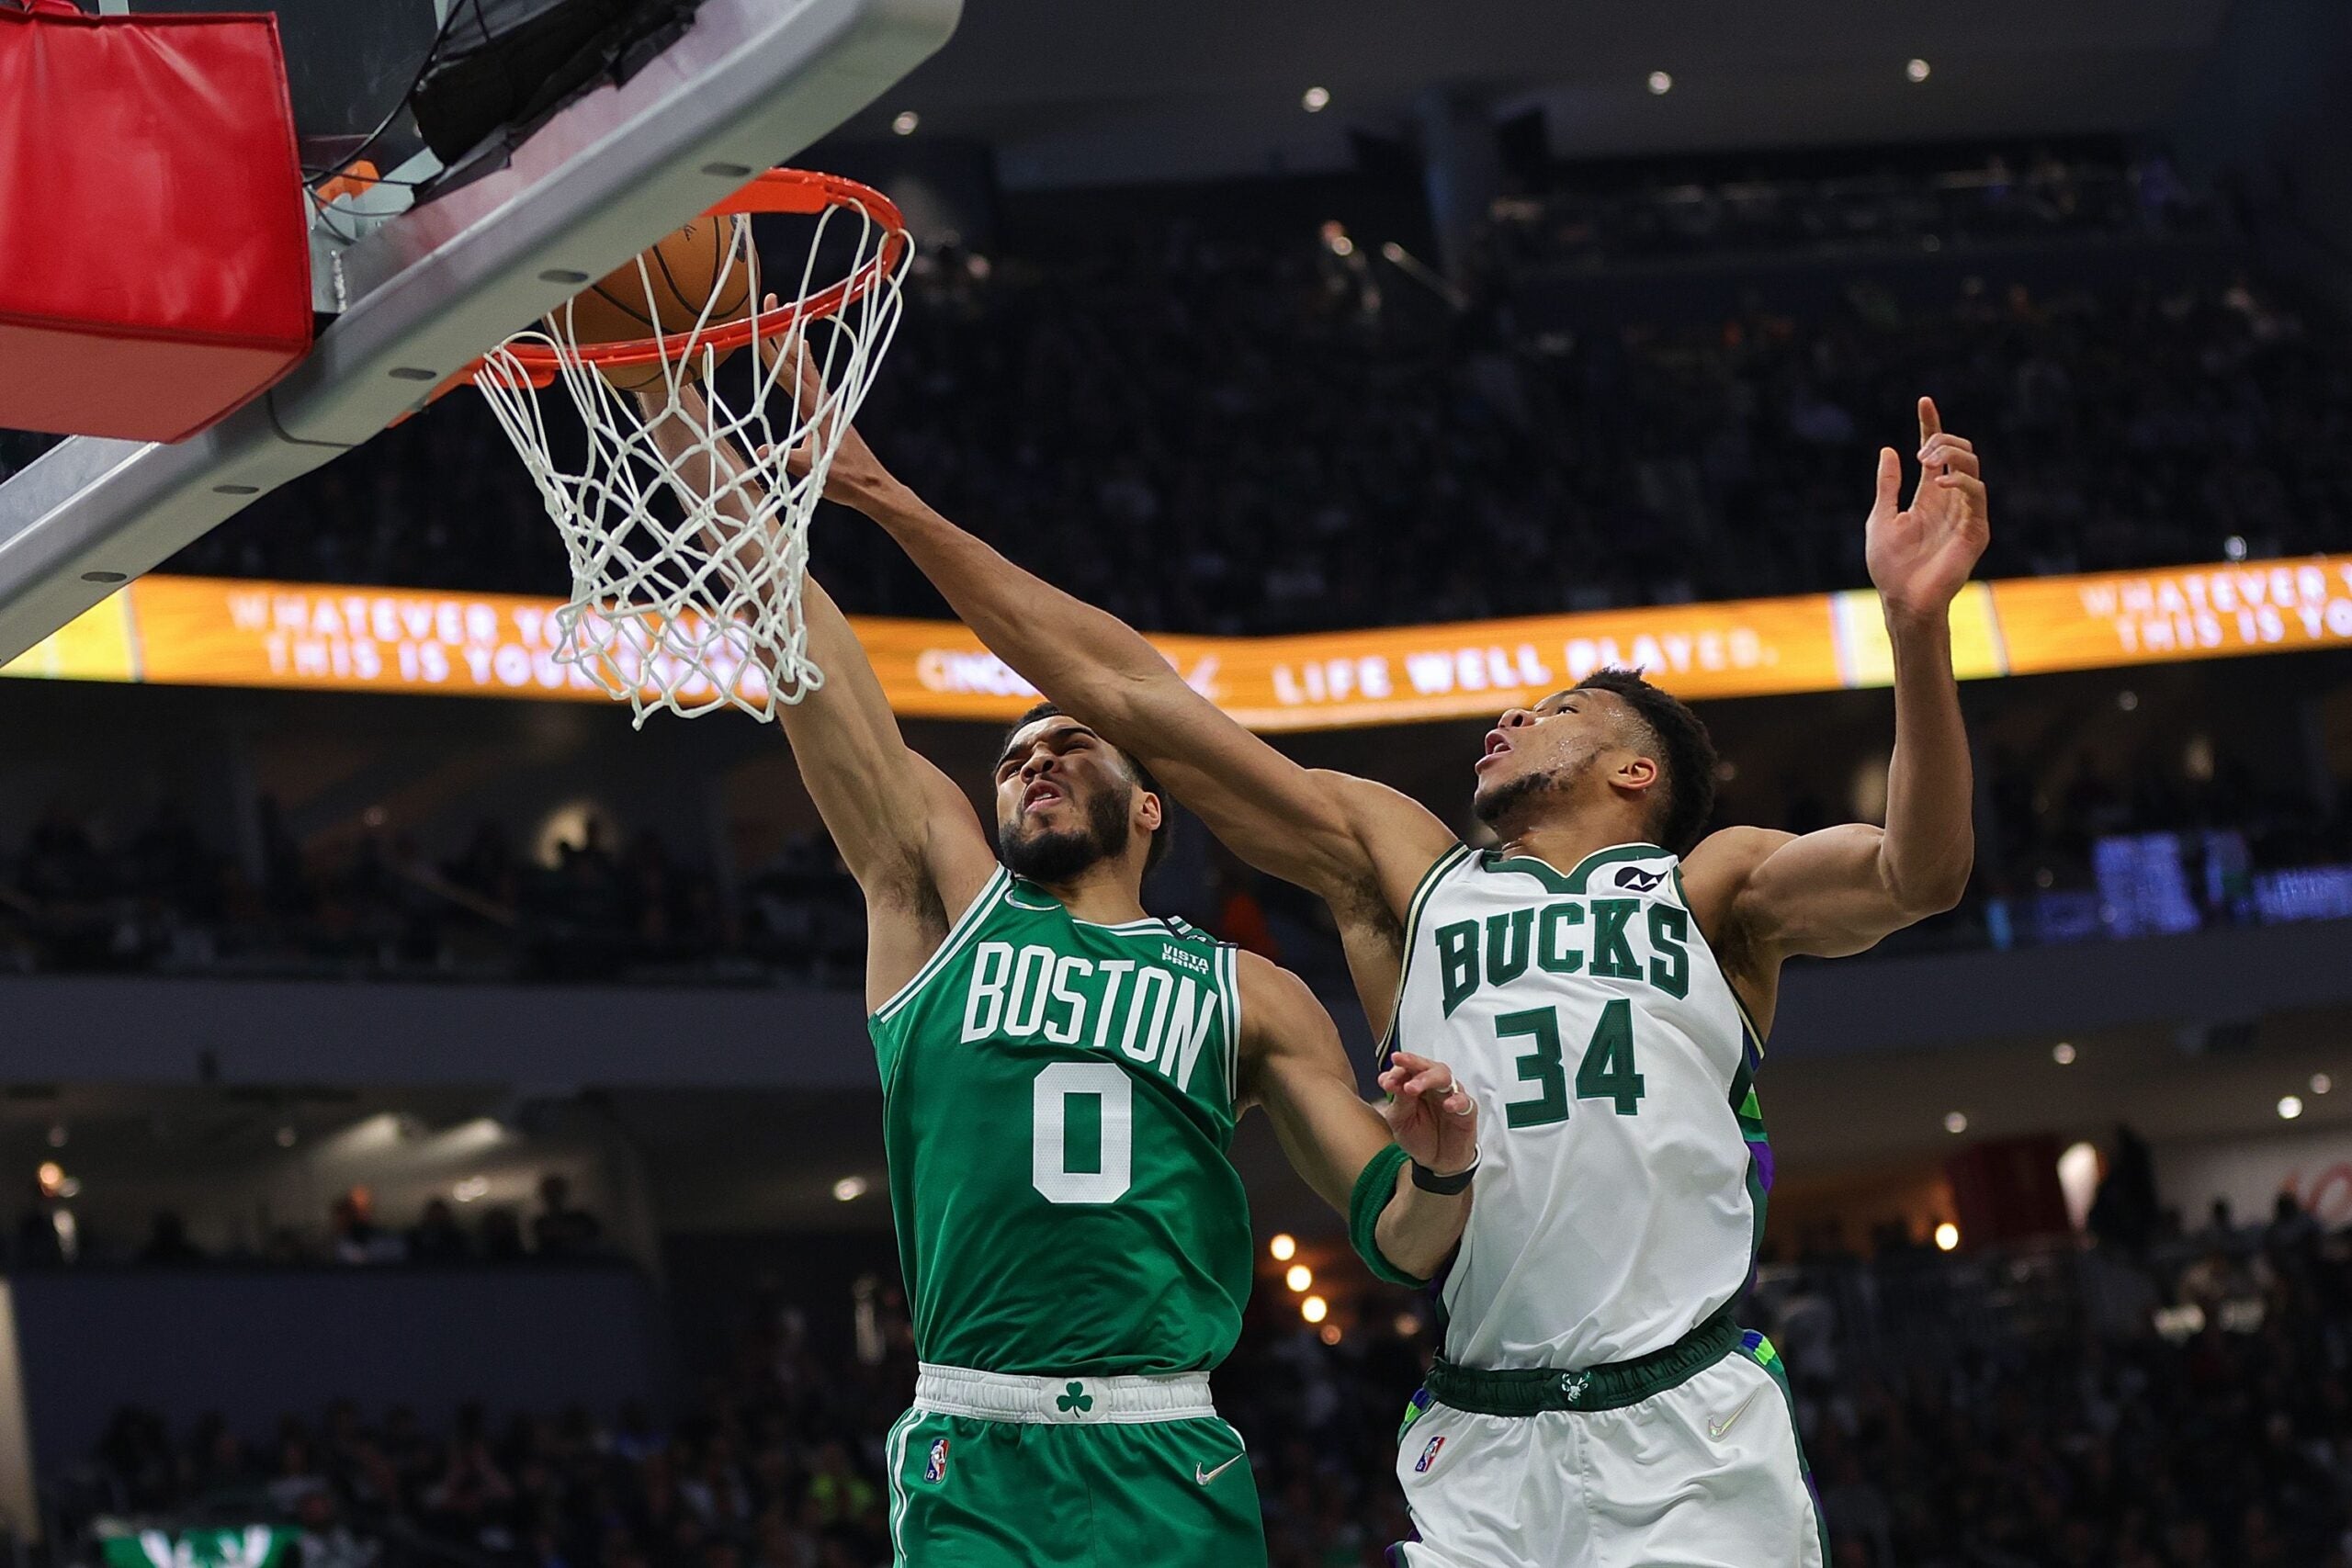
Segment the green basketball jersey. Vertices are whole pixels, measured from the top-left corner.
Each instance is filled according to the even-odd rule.
[[[1227,1153],[1235,1122],[1239,993],[1235,951],[1181,921],[1148,919],[1111,927],[1078,919],[1046,892],[1000,869],[922,970],[869,1020],[886,1096],[885,1133],[894,1213],[919,1355],[925,1362],[1012,1374],[1162,1373],[1211,1369],[1232,1348],[1251,1280],[1251,1245],[1245,1191]]]

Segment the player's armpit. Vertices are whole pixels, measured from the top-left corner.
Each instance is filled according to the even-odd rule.
[[[1318,1195],[1340,1213],[1346,1214],[1357,1176],[1394,1141],[1386,1120],[1360,1094],[1337,1029],[1328,1011],[1303,980],[1254,953],[1239,954],[1242,1031],[1240,1068],[1244,1099],[1265,1106],[1289,1163]]]
[[[876,1007],[898,992],[929,962],[959,917],[986,888],[998,865],[965,793],[927,760],[909,750],[919,797],[908,818],[919,828],[918,835],[868,840],[869,845],[887,842],[890,847],[854,868],[867,910],[866,982],[868,1008]]]

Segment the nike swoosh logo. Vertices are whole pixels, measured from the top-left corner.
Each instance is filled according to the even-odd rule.
[[[1708,1425],[1711,1437],[1719,1438],[1725,1435],[1753,1402],[1758,1391],[1751,1391],[1750,1395],[1726,1417],[1719,1422],[1711,1420]]]
[[[1242,1455],[1236,1455],[1213,1469],[1204,1469],[1197,1461],[1195,1480],[1199,1484],[1206,1485],[1233,1465],[1240,1461]]]

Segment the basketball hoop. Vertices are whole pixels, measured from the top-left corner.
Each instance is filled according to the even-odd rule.
[[[731,706],[765,720],[822,685],[823,672],[808,660],[801,597],[809,524],[838,445],[868,390],[903,310],[900,285],[910,247],[903,215],[887,197],[846,178],[773,169],[709,210],[729,224],[713,288],[689,331],[664,333],[646,256],[636,261],[650,336],[623,342],[581,342],[571,302],[501,345],[468,371],[522,458],[563,539],[571,570],[571,598],[551,618],[554,657],[631,707],[638,726],[657,707],[689,718]],[[794,293],[762,279],[749,216],[790,213],[816,220]],[[569,466],[558,458],[540,394],[560,384],[585,432],[584,455]],[[720,362],[747,345],[752,348],[749,395],[722,393],[716,374]],[[692,436],[690,451],[666,457],[652,432],[671,421]],[[651,393],[655,412],[645,412],[607,376]],[[726,299],[749,299],[749,315],[713,320]],[[847,249],[847,264],[820,284],[820,258]],[[802,393],[797,362],[805,357],[818,386]],[[807,460],[796,478],[786,462],[796,452]],[[779,296],[777,309],[763,309],[764,292]]]

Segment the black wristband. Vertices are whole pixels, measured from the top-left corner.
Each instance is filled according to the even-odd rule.
[[[1453,1175],[1442,1175],[1417,1161],[1411,1161],[1411,1180],[1417,1189],[1438,1195],[1458,1195],[1470,1188],[1479,1162],[1475,1158],[1470,1166]]]

